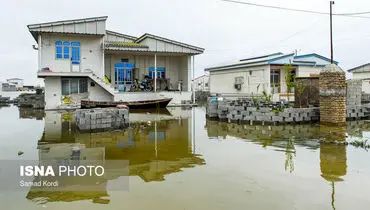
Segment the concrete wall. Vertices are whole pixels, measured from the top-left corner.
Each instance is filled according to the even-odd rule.
[[[304,66],[299,66],[297,69],[297,77],[306,77],[315,76],[319,75],[321,70],[324,67],[320,67]]]
[[[57,34],[42,34],[41,41],[41,46],[39,46],[39,53],[41,53],[40,68],[49,67],[51,71],[56,72],[71,72],[71,59],[56,59],[56,48],[55,41],[81,42],[80,50],[80,54],[81,62],[79,66],[79,71],[83,71],[87,69],[90,69],[95,72],[98,76],[103,77],[104,75],[104,57],[103,40],[103,36],[87,36],[79,35]],[[70,49],[70,58],[72,53]]]
[[[114,100],[114,96],[109,93],[104,89],[96,83],[95,82],[95,86],[91,86],[92,81],[93,82],[90,78],[88,81],[88,90],[89,96],[87,97],[91,100],[98,101],[112,101]]]
[[[61,77],[46,77],[44,81],[45,83],[45,109],[48,110],[52,109],[56,109],[63,104],[63,97],[61,87]],[[113,101],[114,97],[104,89],[96,83],[94,82],[95,86],[91,86],[93,81],[90,79],[88,79],[88,92],[84,93],[77,94],[73,94],[69,95],[72,104],[78,104],[83,99],[87,99],[101,101]]]
[[[45,87],[45,109],[47,110],[51,109],[55,109],[59,106],[61,105],[61,101],[62,97],[61,92],[61,78],[59,77],[47,77],[44,79]]]
[[[219,71],[214,71],[210,72],[209,85],[210,91],[212,95],[217,93],[224,94],[246,94],[257,93],[257,87],[259,84],[259,93],[262,93],[263,90],[270,92],[270,68],[267,64],[266,66],[254,67],[237,69],[233,70]],[[234,86],[236,77],[243,77],[243,82],[241,90],[237,90]]]
[[[183,87],[186,91],[188,87],[188,62],[187,64],[188,56],[165,56],[157,55],[157,67],[166,67],[166,76],[170,81],[170,89],[178,89],[178,84],[179,80],[183,80]],[[143,55],[121,54],[115,54],[111,55],[105,55],[105,71],[108,76],[111,80],[113,85],[115,81],[114,69],[114,65],[122,59],[128,59],[130,63],[135,63],[136,69],[136,73],[135,79],[142,80],[146,74],[148,75],[150,67],[154,67],[154,55]]]
[[[356,80],[363,80],[362,87],[362,91],[366,93],[370,93],[370,72],[357,72],[359,73],[354,72],[353,74],[353,78],[351,79]]]

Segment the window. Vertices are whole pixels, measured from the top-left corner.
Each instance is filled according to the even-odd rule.
[[[280,85],[280,70],[271,70],[270,73],[270,79],[271,89],[271,93],[279,93],[280,87],[279,89]]]
[[[78,94],[88,92],[88,89],[87,84],[88,86],[87,79],[85,78],[74,78],[70,79],[62,79],[62,95]]]
[[[63,79],[62,82],[62,95],[70,95],[70,89],[69,80],[67,80]]]
[[[72,54],[72,64],[80,64],[80,42],[71,42]]]
[[[63,46],[61,41],[56,41],[56,59],[62,59],[63,57],[63,55],[62,50]]]
[[[56,41],[56,59],[72,60],[72,64],[80,64],[80,42]]]
[[[166,77],[165,72],[165,68],[163,67],[157,67],[157,77],[155,78],[166,78],[165,75]],[[154,67],[150,67],[149,70],[149,74],[148,76],[152,79],[154,78],[155,70],[154,72]]]
[[[69,51],[70,45],[70,43],[68,42],[64,42],[63,45],[63,58],[65,59],[69,59],[70,58],[69,53],[70,49]]]
[[[132,84],[133,76],[133,69],[135,68],[135,64],[131,63],[124,63],[120,62],[115,64],[115,84],[120,85],[128,84]]]

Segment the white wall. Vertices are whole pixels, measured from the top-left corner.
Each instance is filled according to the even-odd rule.
[[[353,79],[355,80],[362,79],[370,79],[370,72],[363,72],[355,73],[354,71],[353,76],[352,80]]]
[[[81,42],[80,51],[80,56],[81,60],[80,67],[80,71],[83,71],[87,69],[90,69],[95,72],[98,76],[103,77],[104,75],[104,57],[103,40],[103,36],[87,36],[79,35],[57,34],[42,34],[41,39],[41,47],[39,42],[39,47],[41,55],[41,63],[40,68],[49,67],[51,71],[56,72],[71,72],[71,59],[56,59],[56,50],[55,41]],[[72,53],[70,49],[70,58]]]
[[[104,89],[96,83],[94,81],[95,86],[91,86],[91,82],[93,82],[90,78],[88,81],[88,86],[89,100],[100,101],[113,101],[114,97],[114,96],[109,93]]]
[[[269,73],[270,69],[268,65],[265,66],[255,67],[237,69],[233,70],[217,71],[210,71],[209,86],[211,94],[217,94],[215,93],[226,94],[246,94],[257,93],[257,88],[259,84],[258,93],[260,93],[265,89],[268,93],[270,90],[270,75]],[[243,82],[241,90],[237,90],[234,86],[236,77],[243,77]]]
[[[370,94],[370,79],[366,79],[362,81],[362,91],[368,94]]]
[[[45,108],[46,110],[55,109],[57,109],[61,104],[62,95],[61,94],[61,78],[59,77],[47,77],[44,79],[45,87],[45,103],[46,101]]]
[[[305,66],[299,66],[297,69],[297,77],[309,77],[315,75],[319,75],[321,70],[322,70],[323,67],[319,67]]]

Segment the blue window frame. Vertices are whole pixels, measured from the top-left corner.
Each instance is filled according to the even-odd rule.
[[[155,78],[165,78],[166,74],[165,76],[165,68],[163,67],[157,67],[157,77]],[[150,67],[149,70],[149,74],[148,76],[152,79],[154,78],[155,70],[154,72],[154,67]]]
[[[56,44],[56,59],[63,59],[63,52],[62,48],[63,50],[63,45],[62,41],[56,41],[55,46]]]
[[[63,42],[63,58],[66,59],[70,59],[69,50],[70,52],[70,42]]]
[[[132,84],[133,80],[133,68],[135,68],[135,64],[131,63],[121,62],[115,64],[115,84],[118,85]]]
[[[72,63],[73,64],[80,64],[80,42],[71,42],[72,54],[72,59],[71,57]]]

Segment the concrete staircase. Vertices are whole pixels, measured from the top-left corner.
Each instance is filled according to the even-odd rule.
[[[90,80],[91,79],[104,89],[112,95],[114,96],[114,95],[119,92],[116,90],[115,89],[113,85],[111,84],[107,84],[104,80],[103,78],[98,77],[95,73],[91,72],[89,75]]]

